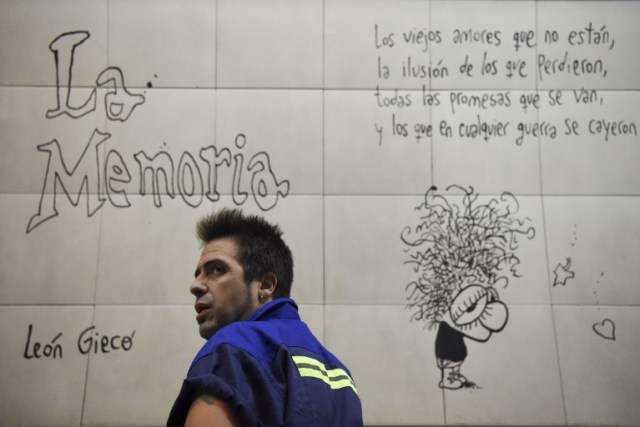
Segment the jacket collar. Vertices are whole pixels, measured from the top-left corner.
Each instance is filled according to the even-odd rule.
[[[295,301],[289,298],[277,298],[261,306],[252,314],[248,320],[249,321],[265,320],[278,318],[283,319],[300,319],[298,312],[298,307]]]

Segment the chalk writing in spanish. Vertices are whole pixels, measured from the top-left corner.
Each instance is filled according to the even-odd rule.
[[[402,141],[419,143],[426,139],[490,142],[496,141],[512,143],[520,146],[530,141],[581,138],[588,136],[593,140],[609,143],[619,140],[637,139],[639,123],[628,111],[613,118],[609,112],[612,100],[601,91],[585,87],[585,83],[611,78],[608,61],[616,45],[616,38],[606,24],[587,22],[567,31],[523,29],[509,32],[499,28],[457,28],[447,32],[437,28],[422,28],[375,24],[372,31],[373,47],[377,58],[375,71],[378,82],[373,93],[374,106],[385,113],[372,126],[377,144],[381,145],[386,141]],[[489,78],[521,81],[524,89],[460,90],[440,90],[429,88],[436,82],[446,82],[452,78],[482,82]],[[535,89],[533,83],[568,77],[581,83],[574,89]],[[451,53],[449,46],[458,47]],[[470,48],[461,51],[460,46]],[[403,85],[394,87],[389,84]]]

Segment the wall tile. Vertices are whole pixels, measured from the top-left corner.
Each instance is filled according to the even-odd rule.
[[[99,112],[87,112],[84,117],[73,119],[66,114],[47,119],[47,112],[57,110],[58,103],[56,91],[52,88],[0,87],[0,143],[3,154],[0,158],[0,191],[10,193],[52,193],[55,185],[60,196],[64,195],[61,185],[65,187],[68,193],[76,196],[81,186],[80,174],[90,171],[89,191],[95,192],[99,185],[96,157],[96,151],[84,153],[95,129],[104,132],[105,116]],[[70,92],[71,98],[70,105],[74,107],[81,105],[90,99],[92,91],[84,88],[75,88]],[[105,91],[97,90],[95,100],[102,99]],[[60,182],[56,183],[54,173],[60,174]],[[96,102],[95,111],[102,106]]]
[[[634,197],[546,197],[544,202],[547,233],[550,276],[549,280],[552,285],[552,297],[555,304],[586,305],[634,305],[640,303],[640,290],[635,285],[636,279],[640,273],[635,254],[639,251],[640,222],[638,220],[638,200]]]
[[[535,37],[536,13],[536,2],[530,1],[500,3],[499,12],[485,3],[469,0],[465,1],[431,1],[431,28],[441,32],[441,43],[434,43],[431,50],[430,63],[435,68],[440,64],[447,67],[449,73],[447,77],[432,79],[432,88],[489,89],[535,89],[535,53],[536,39],[523,43],[516,49],[514,35],[523,33],[524,40],[531,32]],[[467,67],[464,74],[459,71],[464,63],[474,66],[471,70]],[[510,72],[507,67],[523,67],[521,71]],[[460,41],[471,35],[471,41]]]
[[[408,257],[404,251],[401,236],[402,229],[410,224],[413,217],[413,208],[422,201],[417,197],[403,197],[364,196],[356,198],[338,197],[327,197],[325,209],[326,303],[331,304],[369,304],[404,305],[406,298],[406,285],[415,279],[411,265],[405,265]]]
[[[129,197],[130,207],[119,209],[111,207],[105,210],[102,234],[110,237],[101,240],[96,293],[97,304],[191,304],[194,298],[188,293],[200,252],[199,244],[194,236],[196,219],[208,212],[203,208],[195,210],[184,205],[181,200],[167,200],[160,209],[156,208],[151,201],[138,197]]]
[[[325,317],[324,312],[324,306],[320,305],[310,305],[298,304],[300,317],[303,322],[306,323],[309,328],[314,335],[320,342],[324,342],[324,321]]]
[[[176,2],[169,0],[138,1],[134,3],[120,0],[110,0],[109,5],[109,62],[125,69],[128,86],[139,88],[144,87],[163,87],[214,88],[216,79],[216,2],[201,0],[190,0],[186,2]]]
[[[640,160],[640,146],[638,142],[638,124],[635,113],[640,107],[640,95],[634,92],[614,91],[581,91],[578,87],[577,91],[565,90],[559,96],[563,105],[550,107],[546,105],[540,111],[540,120],[557,126],[557,138],[541,138],[541,169],[543,190],[545,194],[580,195],[637,195],[640,190],[640,178],[637,165]],[[559,92],[555,92],[552,97],[556,98]]]
[[[632,51],[640,40],[640,36],[636,29],[636,23],[640,15],[640,4],[621,1],[607,2],[605,8],[599,7],[603,4],[587,2],[577,7],[570,1],[546,2],[537,4],[539,42],[538,40],[540,71],[541,77],[539,83],[540,88],[549,88],[578,89],[584,87],[596,89],[605,89],[612,88],[621,89],[636,88],[639,83],[640,59],[623,54]],[[584,59],[593,64],[597,60],[603,61],[602,73],[571,72],[567,70],[574,60],[581,64]],[[544,42],[544,35],[547,31],[551,32],[556,31],[558,40],[554,42]],[[568,66],[553,73],[553,60],[558,64],[564,60],[566,54]],[[577,32],[571,40],[572,32]],[[549,72],[542,72],[548,68]]]
[[[373,306],[343,305],[326,305],[325,339],[327,347],[345,363],[352,373],[362,402],[365,425],[433,425],[444,424],[443,392],[436,386],[439,378],[430,337],[417,323],[409,324],[406,311],[402,307],[382,305]]]
[[[92,303],[94,299],[98,257],[98,240],[101,217],[100,212],[87,219],[87,209],[83,206],[74,207],[60,202],[55,211],[51,210],[51,197],[44,197],[41,201],[39,196],[3,194],[0,197],[0,216],[4,219],[0,223],[0,300],[4,304],[83,304]],[[37,215],[39,206],[42,214],[39,218],[44,220],[37,225],[33,218]],[[26,232],[29,223],[33,226],[30,233]]]
[[[49,47],[58,37],[58,42],[53,45],[54,49],[59,52],[59,62],[61,71],[60,80],[68,83],[69,74],[63,72],[69,64],[73,63],[71,83],[75,86],[93,86],[98,75],[106,67],[107,25],[107,1],[78,2],[73,0],[58,1],[51,8],[51,2],[44,0],[7,0],[0,3],[0,26],[1,30],[0,51],[2,58],[0,62],[0,84],[5,85],[38,86],[56,86],[56,65],[54,52]],[[71,54],[73,45],[76,51]]]
[[[193,307],[165,306],[97,306],[94,321],[95,329],[88,331],[82,346],[91,346],[87,336],[91,335],[94,343],[98,343],[97,352],[91,347],[87,377],[87,396],[85,401],[83,423],[91,425],[99,424],[120,425],[160,425],[165,423],[172,405],[177,396],[192,359],[204,342],[198,334]],[[103,351],[102,342],[104,336],[119,349],[107,346],[108,353]],[[131,346],[126,350],[129,343],[123,340],[125,336],[131,337]]]
[[[407,124],[407,137],[393,136],[394,112],[378,105],[373,91],[338,91],[325,93],[325,144],[324,158],[325,194],[422,194],[431,184],[431,146],[428,138],[422,137],[416,140],[415,123],[429,124],[429,110],[416,104],[408,110],[398,113],[398,120]],[[414,103],[421,103],[422,92],[410,92]],[[384,92],[383,96],[395,97],[395,92]],[[404,160],[411,159],[411,163]]]
[[[88,306],[26,306],[0,306],[0,322],[3,326],[0,332],[0,377],[2,377],[2,393],[3,397],[0,401],[0,415],[3,425],[80,425],[84,395],[85,377],[88,362],[87,356],[78,351],[77,340],[81,332],[91,324],[92,308]]]
[[[215,92],[211,90],[171,89],[146,89],[137,91],[135,96],[141,97],[142,103],[136,106],[125,120],[115,120],[107,122],[107,130],[110,136],[105,145],[105,166],[108,184],[106,190],[115,193],[122,191],[132,195],[146,193],[150,198],[155,195],[154,203],[161,204],[168,193],[181,197],[198,199],[203,193],[211,191],[214,186],[209,184],[209,164],[201,158],[201,149],[215,145]],[[220,190],[219,185],[212,190]],[[116,168],[124,169],[119,173]]]
[[[218,86],[222,88],[319,88],[322,84],[322,3],[317,0],[298,1],[292,0],[282,0],[272,1],[267,4],[248,1],[223,1],[218,1],[218,41],[217,46]]]
[[[263,165],[259,163],[252,165],[254,158],[264,163],[264,156],[257,153],[264,152],[269,159],[271,170],[271,185],[264,190],[270,194],[278,191],[290,194],[320,194],[322,190],[322,145],[323,141],[322,120],[322,94],[317,91],[293,90],[259,90],[243,91],[222,90],[217,93],[216,147],[227,147],[235,155],[240,152],[244,157],[245,169],[251,167],[251,172],[245,171],[241,179],[244,186],[250,186],[254,171],[259,172]],[[233,173],[226,173],[219,176],[222,191],[229,195],[232,186]]]
[[[640,346],[640,337],[637,332],[637,326],[640,321],[640,311],[637,306],[631,307],[601,306],[555,306],[554,311],[561,372],[567,412],[567,422],[571,425],[636,425],[640,416],[640,410],[637,403],[640,398],[640,369],[637,363],[637,351]]]
[[[445,397],[447,424],[499,425],[565,425],[564,406],[551,309],[547,306],[510,306],[507,325],[504,330],[491,336],[487,342],[474,342],[467,339],[468,356],[460,370],[469,380],[475,382],[479,388],[472,389],[446,390]]]
[[[437,92],[441,103],[432,113],[432,124],[434,128],[433,149],[433,166],[434,184],[442,186],[457,183],[469,183],[483,193],[497,194],[507,190],[515,194],[540,194],[540,160],[538,139],[524,136],[520,128],[538,121],[537,112],[531,108],[526,111],[519,106],[521,96],[527,96],[530,92],[503,90],[505,91],[447,91]]]
[[[402,34],[428,29],[429,25],[429,3],[421,1],[405,1],[402,8],[391,2],[385,1],[334,1],[325,1],[325,85],[330,88],[343,89],[372,89],[379,85],[384,89],[421,89],[423,85],[429,88],[429,79],[403,77],[402,67],[409,55],[421,63],[428,62],[430,50],[420,43],[406,45]],[[385,78],[384,66],[389,67],[389,75]],[[354,65],[345,68],[346,63]]]

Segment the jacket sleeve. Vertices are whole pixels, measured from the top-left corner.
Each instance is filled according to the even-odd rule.
[[[212,352],[201,357],[192,365],[171,411],[167,425],[171,427],[183,425],[192,402],[197,395],[206,394],[224,401],[230,405],[234,415],[242,425],[282,425],[284,393],[273,378],[271,373],[253,356],[246,351],[230,344],[221,344]]]

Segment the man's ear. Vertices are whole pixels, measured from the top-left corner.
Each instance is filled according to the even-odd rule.
[[[269,300],[273,298],[273,295],[277,286],[277,278],[273,272],[269,272],[264,274],[261,278],[260,283],[260,288],[259,292],[264,295],[265,299]]]

